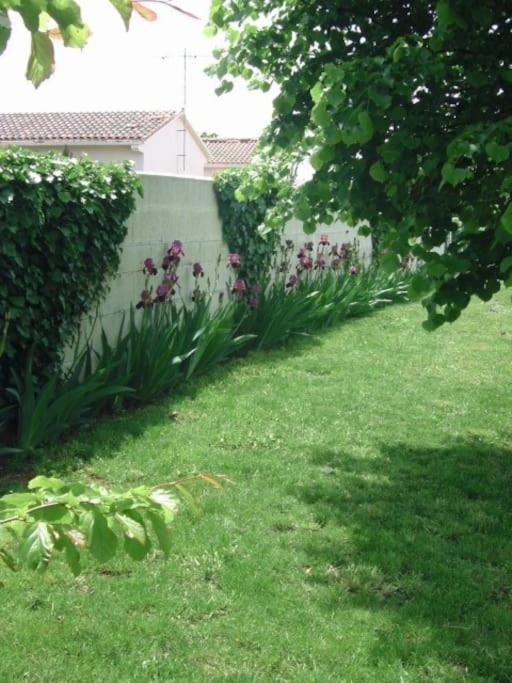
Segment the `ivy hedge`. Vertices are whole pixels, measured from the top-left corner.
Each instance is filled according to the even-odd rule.
[[[86,158],[72,159],[53,153],[42,155],[18,148],[8,148],[0,153],[0,341],[0,388],[5,387],[13,370],[22,377],[30,348],[34,348],[33,366],[35,376],[43,379],[58,369],[64,347],[76,335],[82,317],[89,312],[105,293],[109,277],[115,273],[119,265],[120,247],[126,235],[126,221],[135,206],[136,193],[141,191],[139,181],[128,165],[101,165]]]
[[[250,283],[260,282],[268,272],[281,237],[280,231],[271,231],[262,238],[259,230],[269,209],[275,205],[282,190],[282,181],[278,181],[268,173],[263,186],[257,188],[252,187],[252,169],[234,169],[221,172],[215,177],[214,187],[223,228],[223,237],[230,251],[241,256],[241,267],[239,276]],[[248,187],[251,191],[247,192]]]

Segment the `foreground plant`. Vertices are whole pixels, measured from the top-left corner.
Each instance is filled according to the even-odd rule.
[[[87,42],[91,32],[82,19],[80,3],[75,0],[0,0],[0,56],[5,49],[11,36],[11,27],[10,12],[19,14],[31,35],[31,50],[27,68],[26,77],[37,87],[53,73],[55,67],[54,48],[54,41],[62,41],[66,47],[83,48]],[[148,21],[155,21],[158,15],[145,4],[157,4],[179,12],[195,19],[199,18],[168,0],[108,0],[118,12],[128,30],[133,11]]]
[[[0,499],[0,559],[13,571],[23,568],[45,571],[56,553],[60,553],[75,576],[81,573],[81,556],[87,552],[100,562],[107,562],[123,549],[132,560],[141,561],[155,548],[159,548],[167,558],[171,549],[171,527],[179,508],[180,497],[193,503],[193,498],[185,485],[193,481],[202,482],[219,489],[225,479],[200,472],[185,479],[154,487],[142,486],[123,492],[117,492],[95,484],[84,483],[68,484],[59,479],[39,476],[29,482],[27,492],[7,494]]]

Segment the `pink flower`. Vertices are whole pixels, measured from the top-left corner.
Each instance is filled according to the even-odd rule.
[[[178,281],[178,276],[174,273],[166,273],[164,276],[164,281],[172,285],[172,284],[176,284]]]
[[[143,308],[147,306],[151,306],[153,302],[152,301],[151,293],[147,290],[143,290],[141,293],[140,297],[140,301],[137,303],[136,308],[138,309]]]
[[[256,283],[251,286],[250,290],[252,294],[258,294],[260,291],[260,286]]]
[[[318,254],[315,261],[315,269],[324,269],[326,264],[325,258],[320,254]]]
[[[292,274],[293,275],[290,275],[288,282],[286,285],[286,287],[292,288],[297,284],[298,278],[296,275]]]
[[[244,295],[246,291],[246,287],[245,283],[243,279],[239,279],[235,281],[235,282],[232,289],[232,293],[238,296],[242,296]]]
[[[359,269],[354,265],[353,264],[350,268],[350,275],[355,276],[359,273]]]
[[[327,246],[331,243],[329,243],[329,239],[327,234],[322,234],[321,233],[319,242],[321,246]]]
[[[239,267],[240,267],[240,256],[236,253],[229,253],[227,257],[227,262],[229,267],[231,267],[235,269]]]
[[[257,308],[258,304],[258,300],[256,297],[252,297],[248,299],[248,303],[249,307],[253,309]]]
[[[313,264],[313,262],[311,258],[307,256],[302,256],[299,260],[299,264],[297,268],[299,270],[308,270],[312,268]]]
[[[167,285],[162,284],[157,288],[156,293],[158,298],[160,299],[164,299],[168,293],[169,289]]]
[[[168,255],[172,257],[179,257],[184,254],[182,242],[178,240],[174,240],[169,248],[167,252]]]
[[[157,270],[155,266],[154,262],[152,258],[147,258],[144,260],[143,267],[143,271],[148,274],[152,275],[156,275],[157,274]]]
[[[302,249],[301,247],[297,255],[297,258],[302,258],[306,256],[306,251],[304,247]]]
[[[200,263],[198,262],[197,262],[193,264],[192,269],[192,273],[195,278],[204,276],[204,272],[202,267]]]

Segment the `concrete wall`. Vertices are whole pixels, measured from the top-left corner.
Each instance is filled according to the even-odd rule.
[[[145,197],[139,199],[136,210],[129,221],[127,238],[124,243],[119,271],[112,283],[110,292],[100,307],[99,312],[101,323],[110,337],[117,332],[123,313],[129,310],[130,305],[138,302],[146,280],[142,272],[142,265],[145,258],[152,257],[158,265],[172,240],[183,241],[185,256],[179,269],[181,287],[178,295],[185,303],[189,303],[194,280],[191,273],[191,265],[198,260],[204,268],[205,278],[200,281],[204,285],[209,278],[216,292],[225,291],[228,272],[225,265],[227,248],[222,239],[222,229],[211,179],[179,176],[141,174]],[[293,239],[298,247],[307,240],[318,239],[320,232],[328,233],[331,243],[351,242],[356,232],[339,223],[321,228],[314,237],[305,236],[300,221],[292,221],[286,226],[285,238]],[[366,239],[360,242],[360,254],[364,259],[370,255],[370,241]],[[84,322],[84,333],[88,334],[92,328],[90,322]],[[96,339],[101,325],[96,324],[92,338]],[[213,285],[216,269],[220,276],[215,288]],[[150,281],[156,286],[162,280],[155,277]]]

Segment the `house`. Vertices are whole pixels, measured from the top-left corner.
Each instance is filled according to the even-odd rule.
[[[158,174],[162,173],[204,176],[205,165],[209,160],[208,148],[190,124],[183,111],[120,111],[116,112],[61,112],[39,113],[0,113],[0,146],[17,145],[37,151],[55,150],[75,156],[85,154],[101,162],[111,162],[129,160],[133,162],[135,170]]]
[[[204,171],[204,175],[209,176],[214,176],[221,171],[232,168],[242,168],[250,164],[255,154],[258,140],[254,138],[227,138],[209,137],[203,136],[202,140],[208,152],[208,159],[205,164]]]

